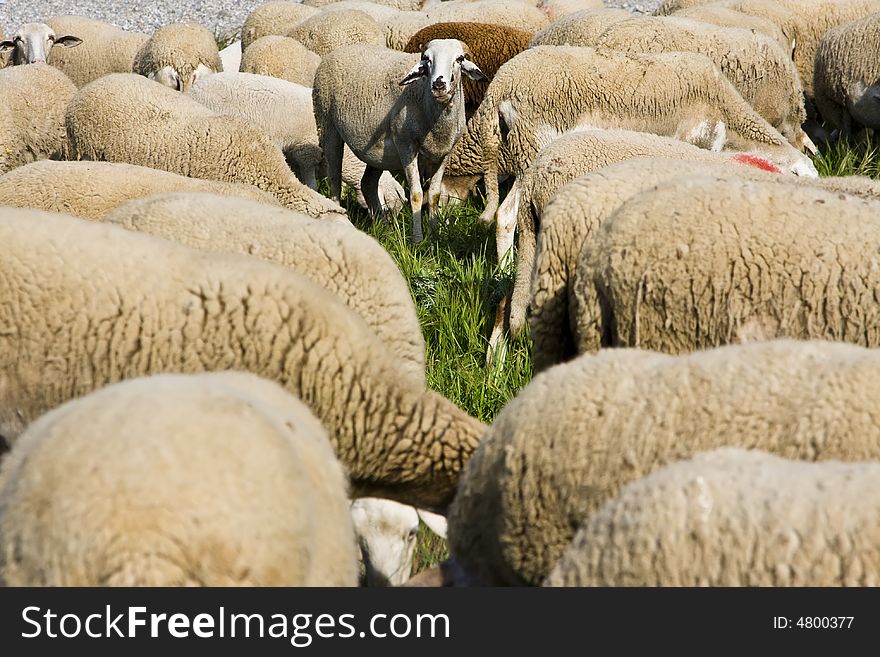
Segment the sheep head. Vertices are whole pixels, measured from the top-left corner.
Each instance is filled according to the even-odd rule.
[[[455,39],[435,39],[427,43],[418,64],[399,82],[401,86],[407,85],[422,77],[428,77],[430,91],[435,100],[444,104],[450,102],[460,86],[462,73],[473,80],[485,80],[486,76],[474,62],[469,59],[462,42]]]
[[[9,39],[0,41],[0,53],[12,50],[8,65],[21,65],[35,63],[47,63],[51,49],[55,46],[71,48],[81,44],[82,40],[74,36],[57,36],[53,30],[45,23],[26,23]]]

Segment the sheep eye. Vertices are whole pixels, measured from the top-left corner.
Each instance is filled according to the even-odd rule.
[[[456,61],[460,63],[466,59],[466,56],[463,54],[456,58]]]
[[[416,529],[411,529],[409,532],[408,536],[408,540],[415,540],[419,531]]]

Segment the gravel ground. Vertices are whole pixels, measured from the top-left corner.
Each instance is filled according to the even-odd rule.
[[[238,30],[250,11],[269,0],[0,0],[0,29],[7,33],[26,22],[37,21],[59,14],[76,14],[110,22],[127,29],[150,33],[162,25],[174,22],[193,21],[205,25],[219,34],[228,35]],[[651,12],[662,0],[641,0],[634,2],[622,0],[606,0],[605,4],[610,7],[620,7],[641,13]]]

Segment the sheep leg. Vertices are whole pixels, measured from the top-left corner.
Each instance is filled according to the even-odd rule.
[[[329,187],[331,199],[338,203],[341,199],[342,185],[342,165],[344,146],[344,141],[334,125],[331,123],[325,126],[322,134],[321,147],[324,153],[327,169]]]
[[[417,244],[423,239],[421,216],[421,211],[423,199],[423,192],[420,179],[417,150],[409,143],[396,144],[401,161],[404,165],[404,170],[409,188],[409,198],[413,220],[413,226],[412,243]]]
[[[371,214],[375,216],[381,215],[383,210],[378,191],[379,180],[383,172],[382,170],[367,165],[364,170],[360,183],[361,191]]]
[[[431,220],[431,226],[435,224],[436,220],[434,216],[439,210],[443,178],[448,158],[444,158],[440,165],[430,180],[428,191],[428,209]]]
[[[493,163],[485,173],[484,177],[486,189],[487,202],[484,210],[478,218],[485,223],[492,223],[495,219],[496,210],[498,210],[500,197],[498,175],[497,165]]]

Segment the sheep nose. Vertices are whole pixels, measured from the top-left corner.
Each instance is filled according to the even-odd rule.
[[[432,86],[433,89],[441,89],[445,88],[445,84],[441,75],[440,77],[436,78],[433,83]]]

